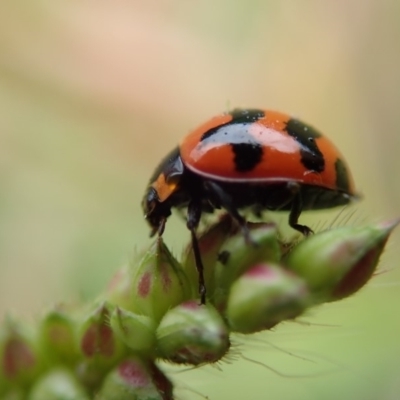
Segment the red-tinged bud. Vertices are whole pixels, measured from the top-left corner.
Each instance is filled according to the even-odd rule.
[[[250,230],[251,244],[247,243],[244,235],[240,232],[226,241],[221,250],[219,258],[220,262],[216,264],[215,270],[216,282],[216,287],[214,296],[211,300],[221,313],[225,308],[231,285],[236,279],[250,268],[258,263],[271,262],[278,262],[281,256],[276,227],[271,224],[261,223],[259,224],[250,224]]]
[[[65,365],[74,365],[79,356],[79,352],[76,346],[76,323],[67,312],[63,311],[61,308],[57,308],[47,313],[43,318],[40,324],[39,339],[43,354],[51,364],[58,363]]]
[[[141,359],[137,357],[133,357],[121,362],[106,378],[99,392],[97,393],[96,400],[129,400],[133,399],[138,400],[173,400],[173,388],[172,384],[159,368],[153,363]]]
[[[215,286],[215,265],[218,259],[221,247],[225,241],[237,227],[229,214],[224,214],[219,220],[218,222],[212,225],[198,236],[199,249],[201,254],[204,271],[204,277],[208,296],[211,297]],[[182,265],[185,272],[194,285],[198,285],[198,274],[194,257],[192,245],[190,245],[186,248],[182,257]]]
[[[124,266],[118,270],[112,278],[108,286],[106,293],[106,300],[112,304],[125,308],[129,309],[132,301],[132,295],[131,293],[132,289],[130,267],[128,266]]]
[[[8,387],[12,387],[21,388],[31,384],[33,380],[37,377],[43,368],[43,362],[37,342],[36,333],[28,326],[23,325],[15,320],[9,319],[4,323],[3,328],[0,332],[0,383],[3,387],[0,388],[0,393]]]
[[[160,358],[180,364],[187,364],[196,365],[215,362],[221,359],[226,353],[230,347],[229,334],[227,327],[220,314],[208,303],[205,305],[199,305],[197,301],[188,301],[176,307],[168,312],[161,321],[157,330],[158,346],[157,348]]]
[[[132,311],[138,314],[147,316],[158,322],[163,316],[167,310],[188,299],[193,297],[197,290],[190,282],[179,263],[171,254],[163,242],[161,237],[158,237],[137,266],[131,266],[131,298],[128,310]]]
[[[156,324],[151,318],[133,313],[124,309],[118,307],[111,313],[110,324],[116,335],[132,350],[137,354],[145,355],[148,357],[152,357],[156,346],[156,337],[155,333],[156,329]]]
[[[258,264],[248,270],[233,283],[227,305],[226,315],[232,331],[243,333],[252,333],[271,328],[283,320],[292,319],[300,315],[305,309],[309,303],[309,293],[307,289],[306,284],[302,279],[278,265],[270,264]]]
[[[79,348],[83,359],[78,368],[78,375],[80,380],[89,387],[93,387],[97,386],[105,371],[117,363],[123,356],[125,349],[125,345],[118,339],[110,326],[109,322],[112,308],[109,304],[103,303],[95,308],[82,324],[78,337]]]
[[[316,303],[338,300],[353,294],[363,287],[375,272],[381,254],[390,234],[399,222],[399,220],[363,227],[344,227],[322,232],[309,237],[294,248],[287,258],[287,266],[293,271],[305,279]]]
[[[84,400],[90,400],[89,396],[71,372],[65,369],[57,369],[46,374],[37,381],[30,391],[28,398],[30,400]]]

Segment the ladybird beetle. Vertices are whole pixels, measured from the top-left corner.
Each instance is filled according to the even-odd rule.
[[[312,233],[312,229],[297,223],[302,210],[324,209],[346,204],[356,196],[353,180],[346,163],[341,154],[329,140],[311,126],[280,112],[258,109],[236,109],[212,118],[183,138],[182,142],[163,159],[151,178],[142,203],[146,218],[152,229],[151,235],[163,233],[167,219],[171,213],[171,208],[187,208],[187,228],[191,231],[192,245],[199,277],[199,291],[201,303],[205,303],[206,291],[203,274],[203,266],[196,236],[196,230],[203,212],[212,212],[216,209],[224,208],[240,225],[247,241],[252,242],[245,218],[237,211],[250,206],[257,215],[264,210],[289,210],[289,225],[304,235]]]

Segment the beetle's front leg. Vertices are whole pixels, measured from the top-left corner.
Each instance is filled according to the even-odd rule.
[[[191,233],[192,246],[194,255],[196,268],[198,273],[198,288],[200,299],[201,304],[205,304],[206,300],[206,289],[204,277],[204,269],[201,257],[198,241],[196,234],[196,230],[199,224],[200,219],[202,210],[200,202],[193,200],[188,204],[187,219],[187,227]]]

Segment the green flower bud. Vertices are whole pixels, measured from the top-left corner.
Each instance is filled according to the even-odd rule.
[[[129,266],[124,266],[118,270],[112,278],[108,286],[106,293],[106,300],[112,304],[128,309],[131,307],[132,297],[131,293],[132,289],[131,279],[131,275]]]
[[[145,354],[149,357],[154,352],[156,337],[155,332],[156,328],[156,324],[151,318],[133,313],[124,309],[118,307],[111,313],[110,323],[112,328],[115,333],[129,348],[137,353]]]
[[[292,273],[277,265],[269,264],[258,264],[248,270],[233,283],[227,305],[226,315],[232,330],[241,333],[252,333],[266,329],[269,329],[284,320],[294,318],[301,314],[307,306],[309,301],[309,294],[305,282]]]
[[[75,323],[69,315],[59,308],[49,311],[43,318],[40,324],[39,339],[43,353],[48,360],[49,363],[59,363],[65,365],[72,365],[78,360],[79,353],[76,347],[76,338]]]
[[[20,388],[14,388],[10,390],[3,394],[2,392],[1,396],[1,400],[26,400],[26,394],[24,390]]]
[[[102,378],[104,373],[121,359],[125,350],[125,346],[116,336],[110,326],[109,322],[112,309],[109,304],[104,303],[94,309],[90,314],[83,322],[78,337],[79,346],[83,360],[78,366],[77,372],[80,380],[87,386],[91,388],[97,386]]]
[[[96,400],[173,400],[173,388],[171,383],[161,370],[153,363],[142,360],[137,357],[132,357],[122,362],[110,373],[109,373],[96,397]]]
[[[50,372],[39,379],[35,384],[31,390],[27,400],[89,400],[90,398],[84,389],[72,374],[70,371],[63,369],[57,369]]]
[[[223,311],[225,306],[232,283],[247,270],[256,264],[266,262],[278,262],[281,256],[276,227],[270,224],[262,223],[258,224],[253,224],[249,225],[252,244],[247,244],[244,235],[240,232],[226,241],[221,250],[219,258],[220,262],[215,265],[216,287],[212,301],[219,311]]]
[[[382,251],[391,232],[399,222],[398,220],[364,227],[344,227],[322,232],[309,237],[296,246],[288,256],[286,262],[290,269],[305,279],[316,303],[338,300],[353,294],[363,287],[372,276],[377,266]]]
[[[229,214],[224,214],[219,220],[218,222],[212,225],[198,236],[198,242],[203,264],[205,284],[207,289],[207,296],[211,298],[215,287],[215,265],[218,259],[221,247],[224,242],[231,234],[234,228],[234,224]],[[190,243],[183,254],[182,259],[183,268],[190,280],[197,288],[198,282],[198,274],[194,257],[193,249]]]
[[[163,242],[161,237],[158,237],[148,251],[144,256],[138,266],[132,266],[131,271],[131,297],[129,306],[129,310],[141,315],[146,315],[158,322],[167,310],[175,306],[183,301],[193,297],[197,290],[191,285],[189,280],[183,271],[181,266],[171,254]]]
[[[230,346],[229,333],[225,323],[220,315],[211,304],[199,305],[197,301],[188,301],[176,307],[168,312],[161,321],[157,331],[158,345],[157,349],[159,353],[160,358],[181,364],[186,364],[197,365],[205,363],[212,363],[218,361],[226,354]]]
[[[5,322],[0,332],[0,386],[0,393],[5,391],[9,387],[20,388],[25,387],[30,384],[40,373],[44,366],[37,341],[36,333],[29,327],[9,318]]]

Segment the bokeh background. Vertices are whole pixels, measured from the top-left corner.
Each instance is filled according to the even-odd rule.
[[[372,222],[400,215],[400,22],[400,3],[395,0],[282,1],[252,0],[204,0],[200,1],[166,0],[35,2],[9,0],[0,4],[0,314],[14,313],[25,318],[34,318],[47,306],[58,300],[77,301],[91,299],[103,289],[115,270],[139,249],[149,244],[148,231],[139,208],[145,185],[156,164],[188,131],[212,115],[236,106],[272,108],[294,114],[325,132],[346,155],[364,200],[350,209],[357,212],[347,223]],[[386,272],[375,278],[359,295],[345,301],[319,308],[303,319],[309,323],[288,325],[252,339],[236,338],[232,364],[221,362],[220,367],[173,373],[181,399],[278,399],[400,399],[400,346],[399,304],[400,305],[399,231],[391,239],[381,265]],[[182,222],[176,216],[168,223],[166,241],[177,254],[188,237]],[[314,226],[332,221],[339,211],[303,214],[302,221]],[[262,364],[251,362],[238,352]]]

